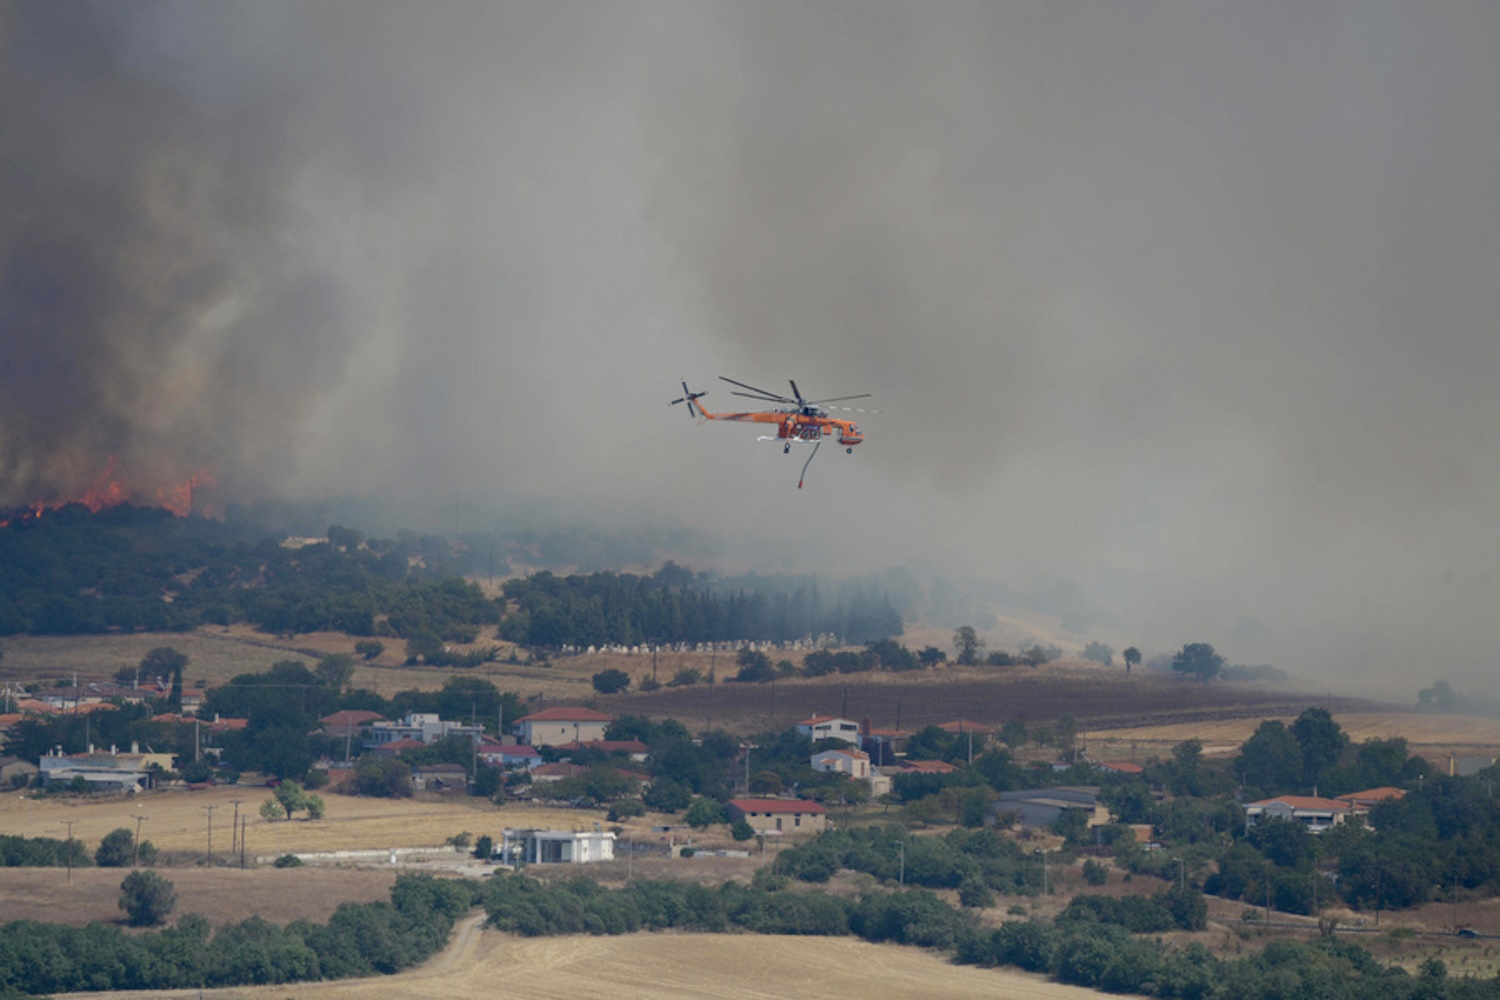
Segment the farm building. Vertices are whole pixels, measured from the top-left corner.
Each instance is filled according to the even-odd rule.
[[[1084,811],[1089,827],[1102,825],[1109,822],[1109,811],[1099,800],[1100,787],[1096,786],[1062,786],[1049,788],[1001,792],[998,799],[990,808],[996,818],[1012,816],[1024,827],[1049,827],[1066,811]]]
[[[758,833],[774,831],[781,832],[822,832],[826,825],[826,811],[820,803],[797,799],[767,798],[742,798],[729,800],[725,807],[732,823],[742,819]]]
[[[608,726],[613,720],[612,716],[586,708],[559,706],[528,715],[518,720],[515,725],[515,736],[518,742],[537,748],[555,746],[560,744],[603,740]]]
[[[82,778],[93,791],[140,791],[154,786],[154,774],[172,769],[173,755],[166,753],[141,753],[134,745],[130,753],[122,753],[112,746],[107,752],[91,746],[87,752],[76,754],[64,754],[59,751],[48,753],[39,760],[39,769],[43,784],[66,783]]]
[[[575,831],[528,829],[504,829],[499,854],[501,862],[518,866],[526,864],[547,864],[586,863],[613,860],[615,834],[607,831]]]

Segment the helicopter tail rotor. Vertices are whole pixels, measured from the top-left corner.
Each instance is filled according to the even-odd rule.
[[[699,418],[701,409],[696,405],[695,400],[702,396],[706,395],[706,391],[694,392],[690,391],[686,381],[682,381],[683,396],[671,401],[670,405],[675,405],[686,402],[687,410],[691,418]]]

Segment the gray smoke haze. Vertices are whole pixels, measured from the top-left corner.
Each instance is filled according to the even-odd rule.
[[[860,571],[909,560],[1010,581],[1074,581],[1123,622],[1108,638],[1162,648],[1209,640],[1236,661],[1270,661],[1302,676],[1447,677],[1498,696],[1488,661],[1500,559],[1500,197],[1500,8],[1491,3],[861,3],[8,4],[0,8],[0,504],[68,495],[114,455],[142,483],[166,484],[204,466],[218,475],[220,500],[324,494],[494,496],[718,532],[767,568]],[[821,453],[796,491],[800,461],[738,426],[696,426],[666,406],[684,376],[712,408],[735,406],[719,373],[779,391],[791,377],[812,396],[875,393],[865,446]]]

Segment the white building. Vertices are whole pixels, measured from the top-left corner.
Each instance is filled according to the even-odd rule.
[[[499,855],[502,862],[519,866],[529,864],[587,863],[612,860],[614,856],[615,833],[597,829],[589,831],[542,830],[537,829],[504,829]]]
[[[558,706],[522,717],[515,724],[515,736],[518,742],[536,748],[564,744],[603,740],[613,717],[604,713],[581,707]]]
[[[858,780],[868,780],[871,773],[870,759],[868,754],[860,750],[832,749],[819,752],[812,755],[810,761],[812,768],[817,771],[841,773]]]
[[[860,746],[860,729],[858,724],[849,720],[833,717],[816,716],[796,723],[797,731],[814,741],[825,739],[839,739],[856,747]]]
[[[482,736],[483,730],[481,725],[465,725],[458,722],[443,720],[435,713],[410,713],[402,720],[393,722],[381,720],[370,723],[369,737],[365,742],[365,747],[376,747],[409,739],[425,744],[434,743],[450,735],[465,735],[477,740]]]

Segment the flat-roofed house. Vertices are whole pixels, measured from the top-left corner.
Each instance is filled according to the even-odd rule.
[[[815,716],[795,723],[797,731],[815,742],[822,739],[838,739],[858,747],[861,740],[859,724],[849,720],[835,717]]]
[[[615,836],[611,831],[578,831],[527,829],[504,829],[502,833],[500,856],[502,862],[516,865],[586,863],[613,860]]]

